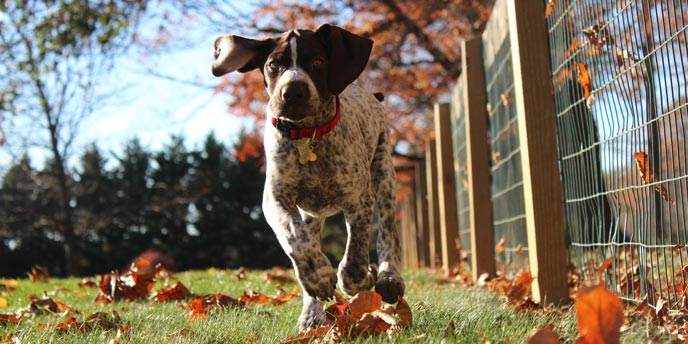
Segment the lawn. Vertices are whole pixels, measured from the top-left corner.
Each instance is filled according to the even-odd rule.
[[[283,304],[248,305],[244,307],[229,307],[209,311],[207,316],[190,319],[189,300],[158,302],[152,299],[137,301],[121,301],[102,304],[93,301],[100,290],[96,287],[79,287],[80,279],[70,278],[64,279],[52,278],[47,282],[33,282],[28,279],[6,280],[1,283],[0,297],[8,302],[6,306],[0,301],[0,314],[11,314],[29,305],[32,297],[42,298],[47,296],[70,307],[73,311],[27,315],[20,323],[0,322],[0,342],[41,343],[279,343],[298,336],[295,326],[301,307],[301,298],[297,297]],[[541,310],[519,310],[508,304],[506,298],[481,287],[466,287],[426,271],[405,272],[407,287],[405,298],[413,313],[413,324],[392,334],[383,333],[376,336],[360,336],[344,342],[359,343],[404,343],[408,342],[429,343],[525,343],[532,329],[551,324],[564,343],[574,342],[578,335],[575,312],[572,306]],[[245,292],[254,291],[271,297],[298,289],[298,285],[288,278],[268,281],[267,274],[291,277],[291,271],[246,271],[239,277],[238,271],[210,269],[203,271],[189,271],[158,278],[152,291],[180,281],[195,295],[220,293],[239,299]],[[640,319],[626,325],[621,342],[648,342],[646,320]],[[71,317],[80,324],[97,311],[108,321],[91,322],[90,331],[75,326],[59,329]],[[671,342],[671,337],[667,335],[652,338],[653,342]]]

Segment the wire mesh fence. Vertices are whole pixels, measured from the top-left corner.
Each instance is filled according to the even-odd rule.
[[[460,246],[461,251],[468,262],[472,257],[471,237],[470,209],[468,189],[467,152],[466,121],[466,110],[462,100],[461,96],[465,91],[465,86],[463,82],[458,82],[454,90],[454,96],[451,105],[451,116],[453,151],[455,164],[455,174],[457,199],[458,227]]]
[[[679,309],[685,297],[688,231],[688,166],[686,132],[688,128],[688,54],[686,38],[688,26],[688,4],[684,1],[567,0],[555,2],[547,18],[557,123],[559,154],[571,257],[584,278],[597,278],[597,266],[610,257],[612,265],[607,271],[610,287],[627,300],[640,302],[646,297],[650,305],[656,305],[660,299],[667,301],[670,308]]]
[[[516,111],[510,100],[514,98],[514,79],[509,31],[505,29],[508,25],[506,16],[500,16],[489,23],[483,35],[485,76],[488,120],[488,141],[491,148],[491,195],[493,210],[493,225],[496,244],[496,260],[499,268],[509,265],[511,271],[527,269],[527,254],[523,254],[528,247],[523,196],[523,183]],[[507,2],[501,1],[496,6],[503,5]]]

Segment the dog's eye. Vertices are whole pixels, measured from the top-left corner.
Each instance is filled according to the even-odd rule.
[[[280,66],[276,61],[272,61],[268,63],[268,68],[271,70],[279,70]]]
[[[324,65],[324,61],[323,59],[318,57],[318,58],[313,59],[311,63],[311,68],[314,69],[319,69],[323,67]]]

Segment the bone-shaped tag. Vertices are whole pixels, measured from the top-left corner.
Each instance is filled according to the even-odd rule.
[[[305,164],[310,161],[310,162],[317,161],[317,156],[312,150],[312,144],[310,138],[302,138],[304,139],[294,140],[293,142],[294,148],[295,146],[299,154],[299,161],[301,164]]]

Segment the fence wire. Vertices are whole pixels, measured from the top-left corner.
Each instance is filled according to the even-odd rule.
[[[624,299],[639,302],[646,298],[652,306],[660,299],[667,301],[671,309],[680,309],[686,283],[688,228],[688,164],[686,134],[688,127],[688,54],[686,38],[688,27],[688,3],[678,0],[558,0],[547,18],[550,45],[560,161],[571,258],[583,279],[597,278],[601,263],[611,257],[612,267],[605,272],[609,286]]]
[[[458,227],[459,235],[459,239],[463,256],[469,262],[472,258],[470,212],[468,181],[466,122],[466,109],[463,101],[463,97],[465,86],[462,79],[455,87],[450,109],[451,116],[453,152],[455,164],[455,179],[457,199]]]
[[[507,17],[492,18],[483,35],[484,57],[488,120],[488,138],[491,149],[491,196],[493,211],[494,236],[496,244],[496,260],[499,270],[509,273],[528,269],[527,240],[523,194],[523,183],[516,111],[515,104],[510,104],[514,97],[514,82],[509,35]],[[501,0],[495,6],[505,6],[506,2]]]

